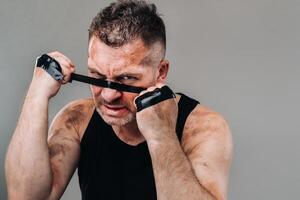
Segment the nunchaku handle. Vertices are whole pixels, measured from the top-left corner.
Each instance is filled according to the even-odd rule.
[[[62,69],[60,65],[55,59],[51,57],[46,54],[40,55],[42,56],[37,57],[35,66],[38,67],[42,68],[56,80],[59,81],[63,79]]]
[[[172,90],[167,86],[166,85],[160,88],[157,88],[152,91],[147,92],[140,96],[135,99],[135,103],[137,107],[137,112],[138,112],[146,108],[154,105],[158,103],[168,99],[174,98],[176,97]]]
[[[144,90],[147,88],[145,88],[132,86],[115,82],[99,79],[74,73],[72,75],[71,73],[71,78],[69,82],[72,82],[73,80],[77,81],[94,85],[102,87],[114,89],[120,91],[135,93],[139,93]]]
[[[72,73],[69,82],[72,82],[73,80],[102,87],[114,89],[119,91],[135,93],[139,93],[147,89],[146,88],[138,87],[119,83],[95,78],[83,75]],[[137,112],[138,112],[146,108],[156,104],[160,102],[171,98],[175,98],[175,95],[171,89],[167,86],[163,86],[162,88],[157,88],[153,91],[147,92],[135,99],[135,103],[137,107]],[[36,63],[36,67],[40,67],[44,69],[48,73],[56,80],[59,81],[63,79],[62,69],[59,63],[53,58],[46,54],[44,54],[37,58]]]

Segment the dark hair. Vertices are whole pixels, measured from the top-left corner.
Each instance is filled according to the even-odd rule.
[[[93,19],[89,29],[89,39],[94,35],[98,37],[101,41],[110,46],[115,47],[119,47],[135,39],[141,39],[147,47],[158,41],[162,43],[165,50],[166,46],[165,26],[163,21],[158,13],[154,4],[150,4],[144,1],[140,0],[119,0],[119,1],[112,3],[107,7],[100,11]]]

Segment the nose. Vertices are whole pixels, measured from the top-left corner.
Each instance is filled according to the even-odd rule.
[[[121,92],[114,89],[108,88],[103,88],[101,92],[101,95],[104,100],[109,103],[112,102],[113,102],[119,98],[121,97]]]

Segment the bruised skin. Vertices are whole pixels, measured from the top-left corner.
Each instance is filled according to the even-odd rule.
[[[230,132],[224,119],[218,114],[200,105],[199,104],[189,116],[186,122],[181,143],[177,140],[175,132],[167,135],[173,136],[163,141],[158,148],[148,144],[152,158],[153,167],[158,194],[160,194],[161,199],[173,197],[176,191],[177,197],[172,199],[183,199],[188,196],[193,196],[196,200],[200,196],[207,200],[214,199],[222,200],[226,198],[228,174],[231,160],[232,146]],[[50,131],[51,135],[49,141],[49,146],[51,154],[51,162],[56,179],[52,182],[59,184],[64,185],[70,176],[70,172],[74,172],[80,155],[80,142],[95,108],[99,109],[103,108],[102,104],[104,100],[108,103],[112,104],[117,101],[130,108],[128,114],[135,115],[133,101],[136,95],[129,94],[92,86],[93,99],[87,99],[76,101],[68,105],[56,118]],[[89,73],[96,74],[97,78],[104,78],[110,80],[115,80],[125,72],[135,73],[139,81],[134,81],[133,85],[146,87],[153,86],[155,82],[164,82],[167,74],[168,63],[160,62],[160,67],[153,71],[150,67],[141,67],[140,63],[144,64],[150,62],[142,58],[147,54],[143,49],[139,40],[133,45],[138,47],[133,50],[131,44],[119,49],[111,49],[96,40],[91,40],[89,48],[89,57],[88,61],[89,69]],[[117,126],[116,122],[121,119],[116,116],[114,117],[106,116],[108,120],[115,119],[113,128],[118,138],[129,145],[136,145],[145,141],[137,127],[137,123],[133,117],[133,121],[125,126]],[[131,84],[130,80],[123,79],[122,83],[127,84]],[[177,96],[175,100],[178,103],[180,96]],[[108,114],[104,108],[103,113]],[[180,191],[181,196],[177,195]],[[185,187],[181,187],[184,183]],[[177,185],[180,190],[177,190]]]
[[[68,141],[80,143],[81,140],[85,129],[86,128],[93,111],[94,111],[94,103],[92,99],[84,99],[73,102],[69,104],[58,114],[50,128],[50,135],[49,133],[48,143],[51,144],[52,140],[55,140],[54,136],[57,137],[62,137],[63,141]],[[66,137],[66,133],[65,135],[66,130],[72,132],[72,137]]]
[[[71,176],[76,169],[80,154],[80,142],[82,138],[85,129],[89,121],[94,109],[94,105],[92,100],[83,99],[69,104],[64,108],[58,114],[54,119],[49,131],[48,144],[50,160],[53,176],[52,184],[54,188],[52,189],[57,191],[51,193],[55,194],[62,194],[65,187],[70,180]]]
[[[79,133],[79,123],[80,125],[84,121],[86,117],[86,113],[84,113],[84,105],[80,104],[78,105],[73,106],[75,107],[70,108],[66,111],[68,114],[68,118],[66,120],[65,125],[66,123],[66,128],[70,129],[72,128],[76,129],[76,132]]]
[[[194,174],[200,185],[202,185],[201,189],[206,196],[204,199],[226,199],[227,194],[227,184],[232,152],[232,141],[229,128],[225,120],[217,113],[210,110],[202,105],[198,105],[188,117],[185,125],[181,142],[181,147],[192,167],[192,174]],[[59,174],[59,170],[62,164],[62,159],[67,156],[70,150],[69,146],[75,142],[79,145],[92,114],[95,109],[93,99],[84,99],[70,105],[63,111],[62,115],[58,120],[61,128],[53,131],[56,136],[49,140],[50,155],[54,173]],[[136,145],[144,141],[140,139],[140,135],[131,134],[128,138],[120,138],[124,142],[130,145]],[[157,167],[161,169],[168,166],[169,159],[174,155],[168,155],[168,151],[159,155],[164,157],[163,162]],[[185,168],[182,168],[183,163],[178,161],[174,165],[178,174],[184,173]],[[65,128],[74,133],[71,138],[64,133]],[[175,101],[178,103],[180,96],[176,95]],[[187,181],[194,177],[186,177]],[[171,176],[175,173],[174,171],[169,175]]]
[[[211,194],[218,199],[226,199],[227,193],[228,178],[230,166],[232,158],[232,149],[233,147],[231,135],[228,125],[221,115],[201,105],[198,105],[189,116],[186,123],[181,143],[182,148],[189,160],[200,184]]]

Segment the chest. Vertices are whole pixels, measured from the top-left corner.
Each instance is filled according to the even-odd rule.
[[[124,143],[116,137],[110,128],[98,132],[98,131],[88,134],[81,143],[81,156],[78,168],[79,181],[83,199],[152,199],[156,199],[156,193],[154,177],[152,169],[151,159],[146,143],[142,143],[136,146],[131,146]]]

